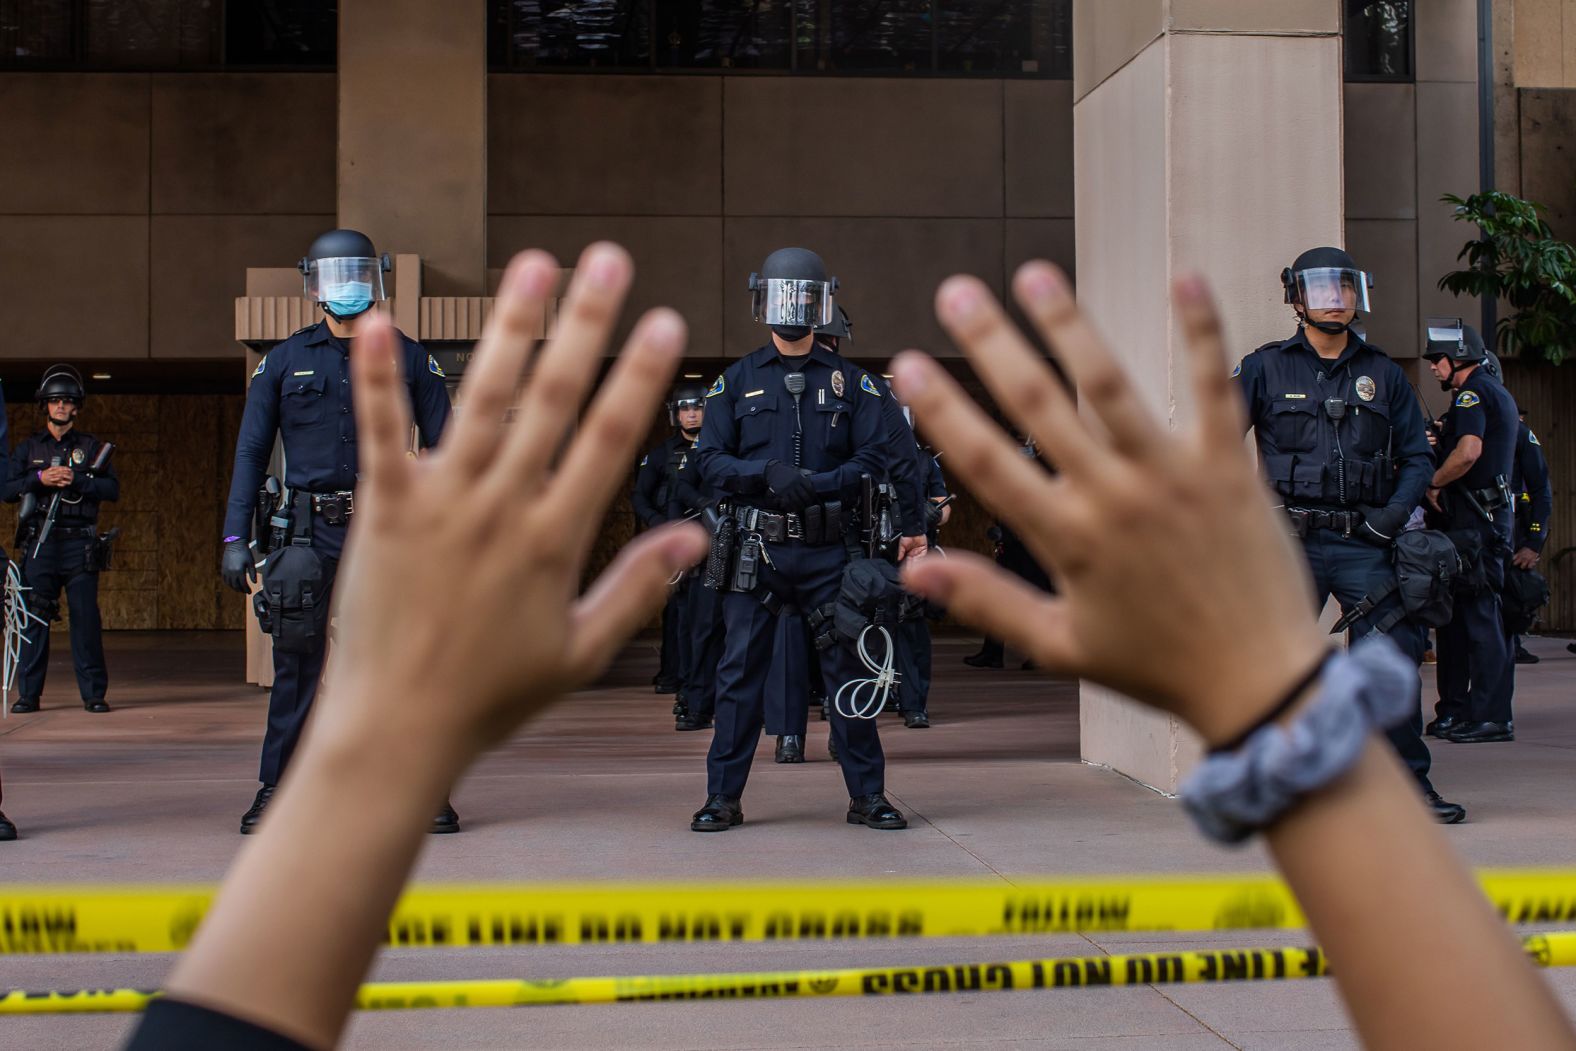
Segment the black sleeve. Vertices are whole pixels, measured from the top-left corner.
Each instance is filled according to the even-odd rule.
[[[166,998],[152,1000],[126,1047],[126,1051],[207,1051],[222,1047],[228,1051],[314,1051],[306,1045],[262,1027],[216,1010]]]
[[[662,473],[666,468],[666,447],[659,445],[643,458],[637,471],[632,497],[632,506],[641,525],[647,528],[653,528],[666,520],[666,509],[657,506],[657,498],[662,479]]]

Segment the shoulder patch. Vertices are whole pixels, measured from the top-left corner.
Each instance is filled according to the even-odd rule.
[[[720,374],[707,392],[706,398],[710,398],[722,394],[725,390],[725,377]]]
[[[1530,444],[1537,446],[1541,444],[1535,433],[1529,430],[1528,433],[1528,437]]]
[[[428,371],[440,378],[446,378],[446,373],[438,363],[433,355],[429,354],[427,356]]]
[[[642,457],[638,466],[643,467],[648,465],[649,458],[649,454]]]
[[[252,378],[257,378],[263,374],[267,363],[267,356],[265,355],[259,362],[252,374]]]
[[[1236,378],[1240,376],[1242,371],[1242,361],[1240,361],[1235,365],[1230,374],[1230,378]]]
[[[868,372],[861,374],[860,388],[866,392],[880,398],[882,395]]]
[[[1454,407],[1459,408],[1471,408],[1480,404],[1480,397],[1474,392],[1470,390],[1463,390],[1458,395],[1454,403]]]

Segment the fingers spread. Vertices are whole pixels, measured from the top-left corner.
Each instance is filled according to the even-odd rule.
[[[955,477],[968,479],[966,484],[1018,532],[1047,534],[1047,545],[1055,547],[1058,529],[1074,504],[1074,497],[1062,487],[1063,499],[1053,499],[1053,480],[1038,464],[1021,455],[1018,448],[932,359],[910,350],[893,361],[894,383],[903,402],[913,409],[921,430],[946,454]]]
[[[673,575],[696,564],[707,552],[708,539],[704,530],[690,522],[661,527],[641,536],[626,547],[574,607],[572,614],[573,632],[567,664],[576,681],[584,682],[602,671],[630,635],[648,621],[666,599]]]
[[[1128,457],[1145,458],[1161,447],[1165,437],[1158,424],[1140,400],[1127,375],[1079,308],[1064,274],[1047,262],[1030,262],[1020,268],[1013,281],[1017,299],[1033,323],[1068,370],[1081,397],[1104,424],[1114,446]]]
[[[469,478],[482,471],[497,453],[504,420],[536,341],[542,338],[547,307],[560,275],[557,263],[548,253],[532,250],[514,256],[500,284],[493,311],[459,390],[462,409],[444,437],[442,446],[456,477]]]
[[[676,368],[682,358],[686,331],[682,319],[675,311],[660,309],[647,313],[638,324],[590,408],[551,485],[546,498],[549,527],[577,545],[576,556],[590,545],[592,532],[575,524],[597,520],[626,477],[623,465],[632,462],[652,416],[663,399]]]
[[[1242,436],[1248,428],[1242,400],[1230,376],[1220,317],[1204,281],[1195,275],[1178,280],[1173,294],[1184,335],[1198,413],[1197,432],[1207,453],[1224,454],[1229,451],[1242,457]]]
[[[1073,673],[1079,672],[1079,659],[1065,602],[1033,587],[978,555],[962,553],[945,558],[928,558],[903,567],[904,587],[945,607],[959,619],[1030,654],[1036,664],[1053,671]]]
[[[538,355],[538,362],[523,399],[519,416],[507,440],[505,457],[508,473],[529,482],[546,469],[601,367],[607,345],[633,277],[633,266],[627,251],[609,242],[590,245],[581,255],[557,321],[556,331]]]
[[[373,315],[364,320],[351,344],[352,395],[358,431],[359,467],[364,480],[380,498],[402,492],[408,479],[407,445],[410,425],[410,411],[395,350],[397,342],[392,324],[382,315]]]
[[[1059,468],[1077,474],[1097,469],[1102,453],[1079,418],[1071,396],[1038,353],[1025,341],[985,285],[972,276],[956,276],[941,284],[936,297],[936,314],[1009,417],[1039,442]]]

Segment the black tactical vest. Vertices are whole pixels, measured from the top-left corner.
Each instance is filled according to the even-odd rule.
[[[1399,381],[1388,359],[1363,347],[1338,364],[1319,359],[1296,342],[1261,348],[1264,403],[1256,407],[1255,420],[1263,468],[1274,488],[1290,503],[1344,507],[1387,504],[1397,484],[1389,412],[1391,384]]]

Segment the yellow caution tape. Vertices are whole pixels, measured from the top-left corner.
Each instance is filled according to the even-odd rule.
[[[580,977],[552,980],[480,980],[368,983],[359,989],[355,1004],[360,1011],[458,1007],[497,1007],[694,1000],[897,995],[1315,978],[1329,973],[1322,950],[1310,947],[1203,950],[1106,956],[1053,958],[1009,962],[749,973],[615,977]],[[0,993],[0,1015],[141,1011],[159,993],[132,989],[85,989],[62,991]],[[1576,933],[1555,933],[1523,939],[1529,955],[1542,966],[1576,966]]]
[[[1306,924],[1288,887],[1270,875],[1222,877],[1025,880],[795,883],[417,886],[406,892],[390,918],[385,944],[397,947],[432,947],[855,939],[1046,934],[1072,932],[1298,928]],[[0,954],[174,952],[186,947],[213,898],[213,887],[0,887]],[[1502,871],[1479,874],[1484,891],[1508,922],[1556,923],[1576,919],[1576,871]]]

